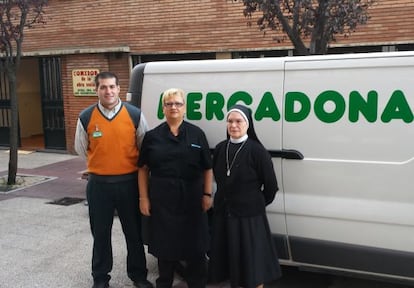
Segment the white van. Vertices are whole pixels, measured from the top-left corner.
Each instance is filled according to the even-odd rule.
[[[175,87],[184,89],[187,94],[186,119],[202,128],[207,135],[211,148],[226,137],[225,115],[229,107],[239,102],[250,107],[254,113],[256,133],[272,156],[280,188],[275,200],[266,210],[282,264],[297,266],[301,268],[329,270],[335,272],[354,273],[414,283],[414,52],[358,54],[246,59],[156,62],[140,64],[134,68],[131,76],[128,97],[133,104],[141,107],[152,128],[163,121],[160,97],[165,89]]]

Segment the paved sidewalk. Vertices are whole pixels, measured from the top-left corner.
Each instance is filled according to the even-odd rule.
[[[85,169],[85,162],[77,156],[63,154],[36,152],[28,154],[19,154],[18,174],[41,175],[55,177],[55,179],[6,194],[0,194],[0,241],[0,288],[27,288],[31,287],[50,288],[67,287],[80,288],[93,286],[90,273],[92,244],[87,208],[83,202],[71,205],[64,205],[50,204],[50,202],[66,197],[77,198],[84,198],[86,180],[81,179],[82,173]],[[112,273],[111,288],[132,287],[132,283],[126,275],[126,248],[119,220],[115,217],[113,232],[114,267]],[[7,151],[0,150],[0,176],[7,175],[8,155]],[[154,282],[156,275],[155,259],[148,254],[149,280]]]
[[[10,199],[17,197],[31,197],[44,198],[52,200],[56,200],[63,197],[77,197],[84,198],[86,181],[81,179],[82,173],[86,168],[86,165],[80,157],[74,155],[59,153],[35,152],[23,152],[18,154],[18,175],[25,175],[46,176],[50,178],[56,178],[52,181],[48,181],[37,185],[26,187],[17,191],[4,193],[0,192],[0,200]],[[0,150],[0,176],[7,176],[9,160],[9,154],[7,150]]]
[[[70,287],[76,288],[93,286],[90,274],[92,243],[89,227],[87,209],[82,203],[68,206],[48,204],[46,199],[22,197],[0,201],[0,248],[1,252],[0,269],[0,276],[1,282],[0,287],[4,288],[33,287],[47,288]],[[126,250],[118,218],[114,220],[113,235],[114,268],[112,274],[111,287],[117,288],[126,287],[133,287],[132,283],[127,277],[125,264]],[[149,259],[148,263],[151,270],[150,281],[154,281],[155,273],[154,259]]]

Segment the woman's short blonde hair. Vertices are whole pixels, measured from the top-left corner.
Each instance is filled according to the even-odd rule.
[[[185,102],[185,94],[183,90],[178,88],[171,88],[164,91],[162,97],[162,103],[165,103],[167,99],[168,99],[173,96],[180,96],[182,99],[184,104]]]

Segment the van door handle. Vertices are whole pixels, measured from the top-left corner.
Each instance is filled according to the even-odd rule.
[[[290,159],[303,160],[304,158],[303,154],[300,152],[296,150],[292,149],[283,149],[281,150],[268,150],[268,151],[271,155],[272,158],[279,158]]]

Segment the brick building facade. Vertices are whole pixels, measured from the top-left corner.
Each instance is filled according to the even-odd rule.
[[[240,2],[232,0],[170,0],[134,1],[88,0],[84,1],[70,0],[50,0],[47,9],[47,25],[26,31],[23,47],[23,59],[18,79],[18,85],[21,137],[29,137],[36,134],[45,135],[45,148],[60,149],[73,153],[73,142],[77,117],[80,111],[87,106],[97,101],[96,96],[74,96],[72,70],[86,69],[111,70],[121,77],[121,96],[125,99],[131,70],[134,63],[161,60],[280,56],[287,55],[294,49],[288,40],[279,43],[274,40],[274,36],[282,36],[273,32],[261,33],[255,23],[249,27],[243,14],[243,6]],[[337,42],[331,44],[330,53],[364,52],[398,50],[414,50],[414,18],[410,16],[414,8],[414,0],[381,0],[369,10],[371,18],[367,25],[361,26],[349,37],[338,37]],[[61,99],[61,113],[55,113],[56,108],[47,109],[47,103],[53,103],[55,96]],[[46,130],[53,132],[58,130],[53,127],[56,123],[61,132],[57,137],[62,137],[63,141],[48,141],[56,136],[47,136]],[[25,115],[31,115],[30,119],[25,119]],[[8,126],[1,122],[0,126]]]

